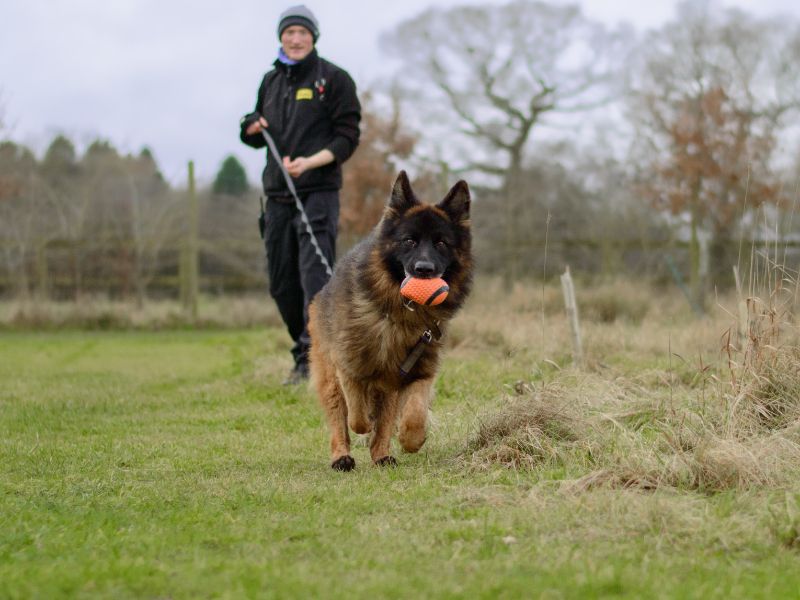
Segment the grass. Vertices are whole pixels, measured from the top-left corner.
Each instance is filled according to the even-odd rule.
[[[0,598],[116,597],[123,598],[355,597],[598,598],[605,597],[794,598],[800,588],[800,454],[800,416],[790,398],[796,391],[794,343],[789,330],[756,372],[731,359],[721,340],[730,323],[726,313],[695,321],[679,297],[637,288],[625,297],[649,298],[647,311],[618,300],[603,286],[594,310],[591,290],[578,289],[588,370],[570,369],[567,325],[557,308],[558,288],[519,288],[509,295],[487,281],[455,324],[437,390],[430,440],[418,455],[399,455],[398,469],[372,468],[363,440],[355,447],[356,472],[342,475],[327,467],[327,434],[311,390],[278,385],[289,366],[288,342],[280,328],[236,328],[104,331],[9,329],[0,334]]]
[[[134,300],[114,301],[100,297],[87,297],[75,302],[60,302],[35,298],[25,301],[12,301],[0,302],[0,330],[31,330],[36,331],[70,329],[93,330],[134,330],[251,328],[258,327],[279,327],[282,323],[276,307],[271,303],[265,302],[263,296],[215,297],[204,296],[200,299],[197,319],[191,319],[178,303],[172,300],[151,300],[140,306]]]

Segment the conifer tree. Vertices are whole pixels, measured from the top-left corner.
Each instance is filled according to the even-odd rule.
[[[233,155],[229,155],[224,161],[217,174],[213,186],[213,190],[214,194],[236,196],[242,196],[248,191],[249,187],[245,170],[241,163]]]

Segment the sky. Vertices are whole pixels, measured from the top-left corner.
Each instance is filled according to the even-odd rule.
[[[194,160],[201,183],[211,180],[225,157],[233,153],[244,165],[252,183],[259,181],[265,155],[240,143],[238,123],[240,116],[253,110],[257,89],[264,72],[270,68],[279,46],[276,29],[279,14],[294,2],[235,0],[229,3],[201,0],[0,0],[0,112],[6,128],[1,134],[26,145],[41,155],[55,135],[65,134],[82,150],[95,138],[107,139],[122,153],[138,153],[145,145],[151,149],[166,178],[174,185],[184,185],[188,160]],[[361,90],[392,76],[391,66],[379,51],[379,36],[431,6],[445,7],[468,4],[503,5],[507,0],[371,0],[309,0],[306,4],[318,18],[321,34],[317,46],[321,55],[347,69]],[[580,3],[585,15],[613,26],[625,20],[641,32],[660,26],[674,15],[674,0],[584,0]],[[740,7],[757,16],[788,14],[800,19],[800,3],[796,0],[724,0],[720,5]]]

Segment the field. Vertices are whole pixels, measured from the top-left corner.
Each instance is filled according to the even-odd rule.
[[[33,310],[12,319],[14,307],[4,306],[0,341],[0,598],[114,597],[537,598],[661,597],[668,598],[798,598],[800,587],[800,357],[792,316],[771,302],[774,312],[754,312],[748,340],[737,342],[735,297],[720,299],[704,319],[694,317],[679,294],[629,283],[577,286],[587,365],[582,369],[571,367],[569,334],[558,287],[521,286],[505,295],[494,282],[484,282],[450,332],[448,353],[437,386],[429,440],[418,455],[400,455],[397,469],[372,467],[364,439],[355,447],[356,471],[344,474],[328,468],[327,433],[311,389],[279,386],[289,366],[288,340],[266,308],[260,326],[243,317],[225,328],[213,318],[220,310],[235,316],[248,310],[205,304],[205,328],[164,327],[168,314],[128,319],[107,311],[94,330],[70,328],[70,317],[59,314],[66,327],[48,328],[54,316]]]

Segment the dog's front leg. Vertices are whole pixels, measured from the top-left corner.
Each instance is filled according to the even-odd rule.
[[[347,406],[340,389],[338,389],[339,393],[325,399],[324,404],[331,435],[331,467],[336,470],[343,471],[351,471],[355,466],[355,462],[350,453],[350,438],[347,426]]]
[[[397,462],[390,452],[390,443],[396,424],[398,413],[398,398],[397,394],[391,393],[382,396],[375,406],[375,430],[370,443],[370,451],[373,462],[377,465],[382,466],[396,466]]]
[[[373,427],[370,417],[370,407],[368,400],[370,393],[363,383],[358,383],[351,379],[337,372],[338,380],[341,386],[345,396],[347,404],[347,416],[349,426],[356,434],[365,434],[371,432]]]
[[[343,471],[351,471],[355,466],[355,462],[350,453],[350,438],[347,423],[347,406],[343,391],[336,376],[335,371],[331,363],[318,353],[314,356],[314,350],[312,346],[312,374],[320,402],[324,410],[330,431],[331,467],[336,470]]]
[[[419,451],[426,439],[428,412],[431,401],[433,378],[414,381],[401,392],[400,403],[402,407],[398,438],[403,449],[407,452],[413,453]]]

